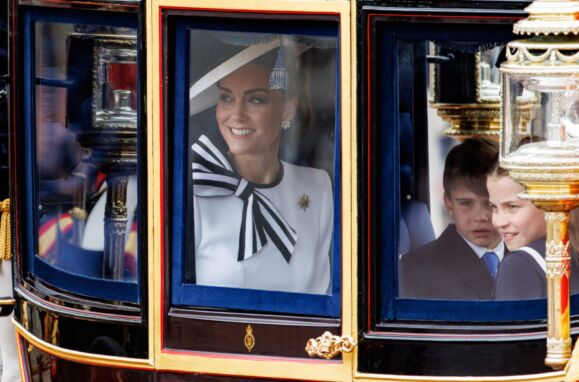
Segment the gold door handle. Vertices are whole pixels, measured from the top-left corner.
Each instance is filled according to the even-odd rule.
[[[0,306],[11,306],[15,305],[15,300],[10,298],[6,298],[8,299],[0,299]]]
[[[309,339],[305,349],[310,357],[319,357],[327,359],[331,359],[342,352],[350,353],[357,344],[353,338],[349,336],[341,336],[333,335],[327,331],[321,336],[316,338]]]

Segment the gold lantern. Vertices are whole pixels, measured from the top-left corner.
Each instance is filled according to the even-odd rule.
[[[535,0],[526,10],[529,14],[528,18],[515,24],[514,33],[522,35],[530,35],[528,39],[514,41],[508,44],[506,55],[507,59],[501,66],[503,84],[502,109],[501,166],[508,169],[512,178],[525,186],[526,190],[519,197],[532,201],[546,212],[547,230],[546,258],[547,266],[548,327],[546,364],[556,369],[562,368],[571,356],[569,289],[570,267],[570,246],[568,232],[569,211],[579,204],[579,42],[577,38],[579,31],[579,3],[574,1]]]
[[[500,86],[492,81],[492,63],[486,62],[486,58],[481,51],[459,51],[435,44],[431,47],[432,55],[427,56],[427,61],[432,64],[431,93],[430,105],[437,110],[438,116],[450,125],[444,132],[445,136],[461,140],[472,137],[488,138],[498,140],[500,131]]]

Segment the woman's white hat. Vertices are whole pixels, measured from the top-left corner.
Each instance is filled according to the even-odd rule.
[[[267,41],[252,45],[247,47],[223,62],[204,75],[189,88],[189,115],[192,116],[207,109],[216,103],[218,95],[217,82],[221,79],[254,60],[280,46],[282,40],[279,38],[274,38]]]

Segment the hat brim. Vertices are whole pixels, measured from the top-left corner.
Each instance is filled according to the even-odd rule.
[[[216,104],[218,95],[217,82],[228,75],[261,56],[280,46],[280,39],[274,39],[260,44],[251,45],[241,51],[214,68],[189,87],[189,115],[193,116],[207,109]]]

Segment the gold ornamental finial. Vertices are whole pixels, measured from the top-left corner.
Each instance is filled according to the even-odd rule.
[[[527,18],[516,23],[513,28],[513,33],[524,35],[575,35],[579,34],[579,2],[576,0],[536,0],[524,10],[530,14]]]
[[[7,261],[11,259],[11,246],[10,223],[10,204],[9,199],[6,199],[0,203],[0,261]]]

